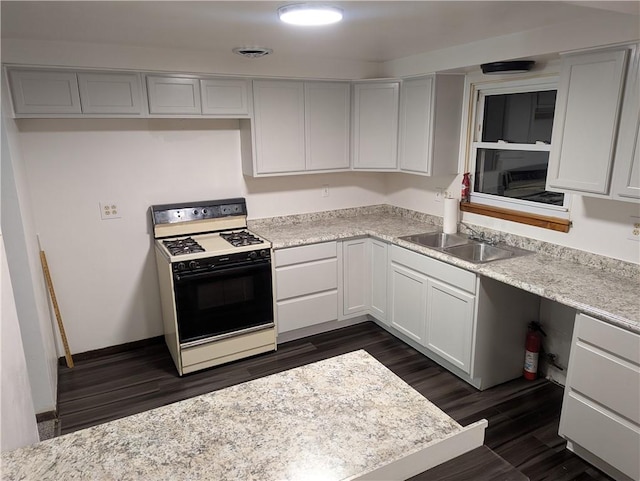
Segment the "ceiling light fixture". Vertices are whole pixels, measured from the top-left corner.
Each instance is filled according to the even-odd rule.
[[[305,26],[311,26],[326,25],[338,22],[342,19],[343,15],[342,9],[327,5],[305,3],[288,5],[278,8],[278,13],[280,20],[286,23]]]
[[[524,73],[529,71],[536,62],[532,60],[518,60],[514,61],[502,61],[483,64],[481,66],[483,74],[495,75],[504,74],[509,74]]]
[[[260,47],[238,47],[232,49],[233,52],[239,55],[249,58],[259,58],[270,54],[274,51],[272,49]]]

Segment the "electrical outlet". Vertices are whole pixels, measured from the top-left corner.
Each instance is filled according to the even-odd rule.
[[[630,228],[631,226],[630,232],[628,235],[628,239],[631,240],[640,241],[640,217],[638,216],[630,216]]]
[[[436,187],[435,202],[441,202],[445,195],[445,189],[441,187],[438,187],[437,189]]]
[[[322,186],[322,190],[321,193],[322,197],[329,197],[329,186],[330,185],[326,184]]]
[[[120,210],[117,203],[113,202],[99,202],[101,217],[102,220],[121,218]]]

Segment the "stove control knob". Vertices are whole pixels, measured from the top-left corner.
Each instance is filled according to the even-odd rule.
[[[268,251],[263,249],[264,250],[260,250],[260,256],[263,257],[267,257],[268,255]]]
[[[189,268],[191,269],[195,269],[199,267],[197,261],[193,260],[189,262]]]
[[[198,212],[197,210],[194,210],[193,213],[194,216],[197,216]]]
[[[185,269],[186,267],[184,262],[179,262],[177,265],[177,270],[181,271]]]
[[[257,258],[257,252],[255,251],[250,251],[248,255],[249,259],[253,260]]]

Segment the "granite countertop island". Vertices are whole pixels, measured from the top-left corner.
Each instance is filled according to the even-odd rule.
[[[471,263],[439,251],[404,241],[398,237],[419,233],[434,232],[441,229],[441,218],[389,206],[374,206],[370,207],[249,221],[251,230],[271,241],[274,249],[356,237],[368,235],[430,256],[479,274],[486,276],[571,307],[579,311],[631,331],[640,333],[640,266],[577,250],[520,237],[491,231],[507,244],[535,251],[534,254],[480,264]]]
[[[2,454],[2,479],[14,481],[79,480],[244,480],[290,480],[405,479],[482,445],[487,422],[483,420],[466,427],[461,426],[366,352],[361,350],[300,367],[48,440],[37,444]]]

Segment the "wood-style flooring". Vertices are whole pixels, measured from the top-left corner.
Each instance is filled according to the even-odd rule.
[[[180,377],[177,373],[165,344],[157,343],[127,351],[76,362],[75,368],[60,367],[59,378],[58,412],[62,434],[71,432],[278,372],[360,349],[364,349],[463,426],[484,418],[488,421],[484,446],[412,478],[416,480],[492,480],[515,481],[525,480],[582,481],[611,479],[566,449],[564,440],[557,435],[563,391],[562,387],[542,379],[534,381],[518,379],[481,392],[464,382],[372,322],[353,326],[281,344],[277,351]]]

